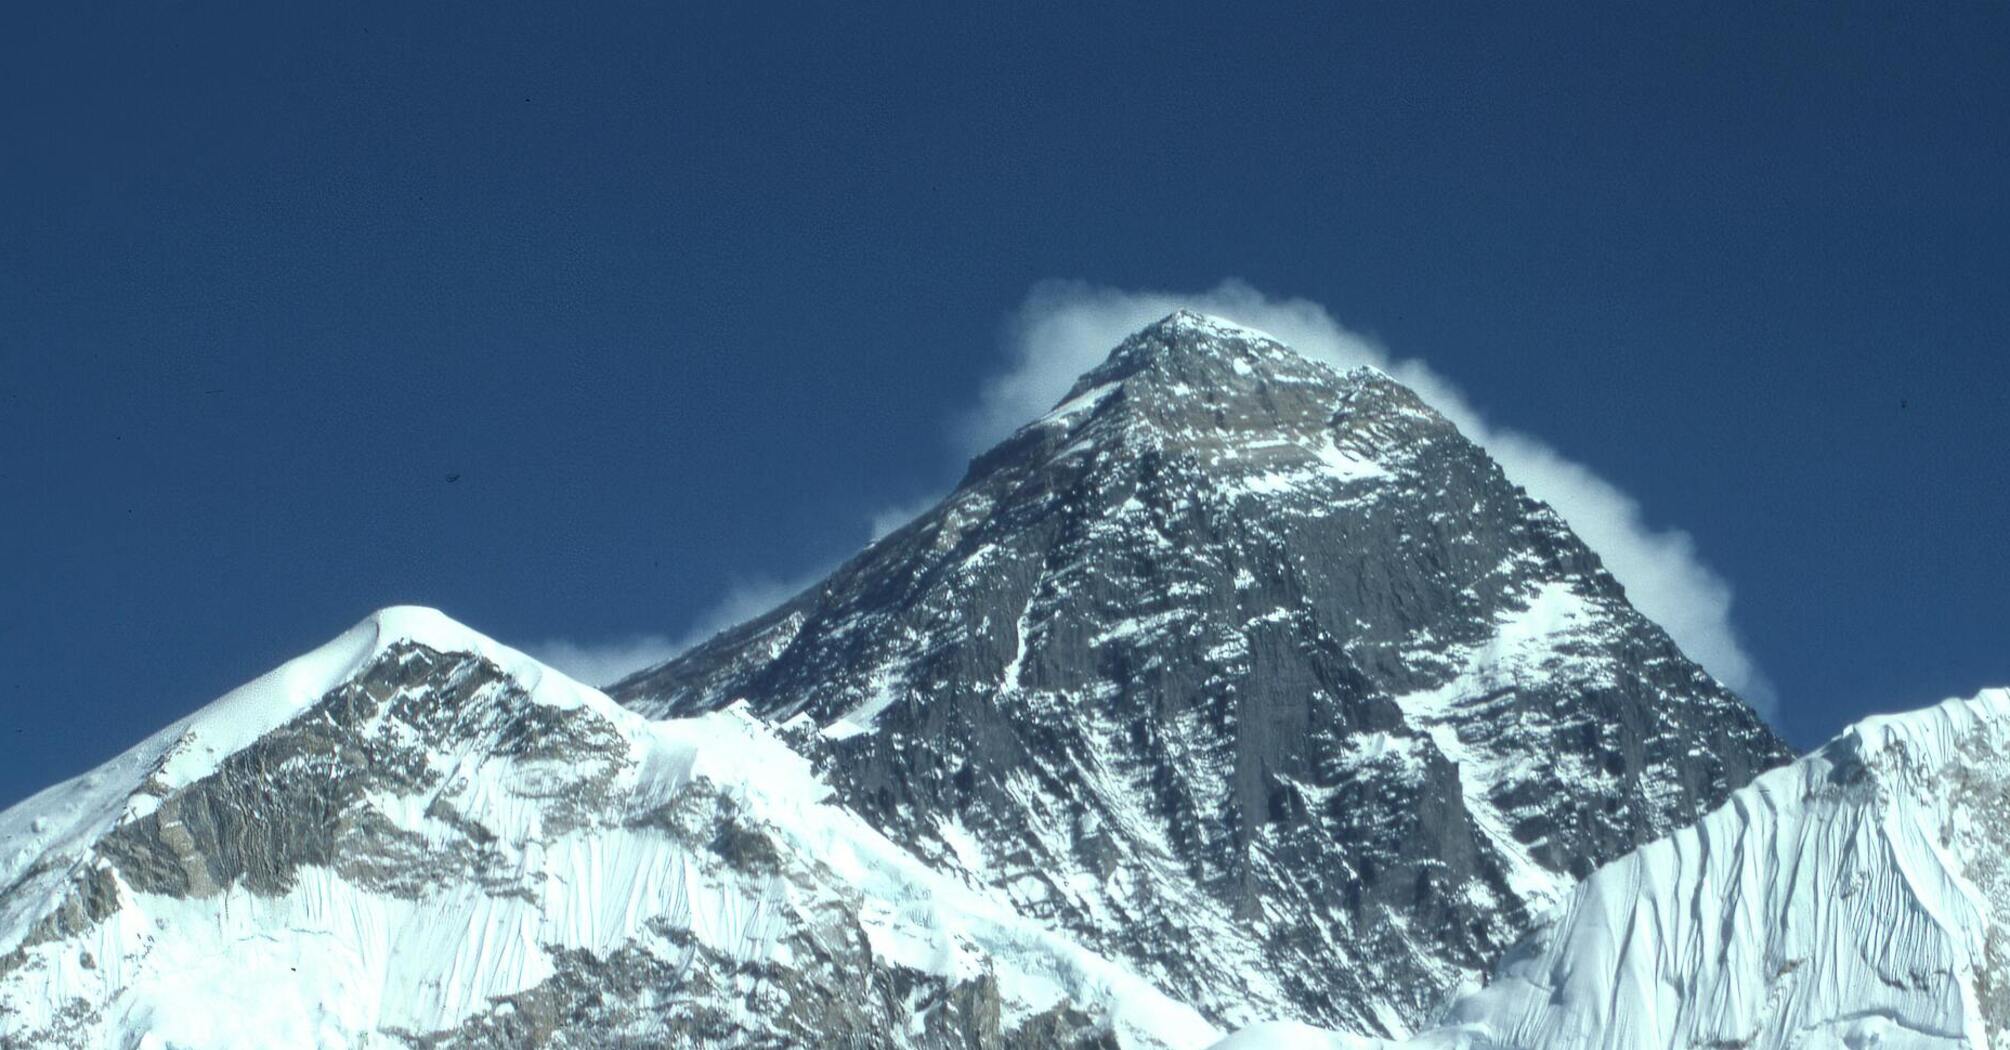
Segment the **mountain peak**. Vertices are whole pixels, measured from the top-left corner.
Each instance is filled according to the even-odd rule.
[[[1267,333],[1220,316],[1182,307],[1145,329],[1182,333],[1191,333],[1202,336],[1223,335],[1263,339],[1274,343],[1279,341]]]
[[[1190,310],[1180,310],[1130,335],[1099,365],[1082,376],[1055,407],[973,462],[959,491],[997,470],[1022,471],[1077,457],[1111,453],[1120,459],[1152,451],[1181,450],[1226,493],[1250,482],[1267,493],[1333,497],[1327,482],[1355,483],[1380,478],[1414,460],[1431,443],[1458,439],[1454,426],[1403,385],[1372,367],[1344,369],[1304,356],[1264,332]]]
[[[1131,334],[1053,410],[977,458],[955,493],[785,604],[610,690],[647,716],[692,714],[735,704],[800,735],[843,798],[898,843],[1008,895],[1018,907],[1125,961],[1221,1021],[1263,1011],[1392,1034],[1417,1026],[1457,983],[1489,966],[1577,876],[1698,816],[1786,752],[1755,716],[1632,609],[1593,553],[1451,424],[1400,384],[1371,370],[1337,371],[1256,330],[1182,310]]]
[[[1214,316],[1182,308],[1132,334],[1116,347],[1101,364],[1083,375],[1062,401],[1066,403],[1086,391],[1135,376],[1150,375],[1178,383],[1207,386],[1234,384],[1280,368],[1289,371],[1318,367],[1269,334]]]

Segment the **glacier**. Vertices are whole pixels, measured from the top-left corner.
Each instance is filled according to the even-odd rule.
[[[1697,823],[1597,870],[1573,891],[1540,930],[1509,953],[1484,988],[1454,1002],[1436,1027],[1406,1041],[1370,1039],[1281,1022],[1252,1026],[1217,1044],[1217,1050],[1730,1050],[1984,1050],[2010,1041],[2010,691],[1994,689],[1922,710],[1866,719],[1792,765],[1763,774]]]

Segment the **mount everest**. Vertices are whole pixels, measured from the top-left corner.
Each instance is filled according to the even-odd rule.
[[[1338,374],[1249,329],[1182,311],[1128,339],[1058,405],[976,461],[955,493],[794,600],[600,693],[426,609],[389,609],[90,772],[0,814],[0,1047],[1210,1046],[1611,1047],[1986,1046],[2006,1028],[2001,817],[2010,701],[2001,693],[1861,725],[1796,764],[1756,716],[1635,611],[1592,551],[1417,396],[1371,368]]]
[[[610,691],[650,715],[691,714],[741,700],[774,725],[808,725],[804,746],[848,805],[915,853],[992,888],[1022,910],[1130,966],[1225,1025],[1282,1015],[1379,1035],[1413,1032],[1459,985],[1476,979],[1577,876],[1695,819],[1787,752],[1754,715],[1629,606],[1621,589],[1554,513],[1512,485],[1482,450],[1408,390],[1373,368],[1337,374],[1255,331],[1181,311],[1129,338],[1048,413],[976,460],[956,492],[792,601]]]

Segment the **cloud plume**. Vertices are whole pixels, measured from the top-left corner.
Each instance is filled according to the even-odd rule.
[[[824,578],[836,566],[821,566],[811,572],[790,578],[752,577],[732,583],[718,599],[695,616],[683,632],[676,634],[641,634],[608,641],[577,641],[565,639],[552,639],[527,647],[528,654],[580,681],[598,687],[606,687],[635,672],[662,664],[725,630],[768,611]]]
[[[1214,314],[1268,332],[1306,356],[1341,368],[1372,364],[1413,389],[1492,455],[1511,480],[1556,509],[1626,588],[1635,607],[1662,626],[1690,657],[1763,710],[1774,706],[1774,690],[1741,641],[1732,623],[1732,586],[1700,559],[1691,536],[1679,529],[1649,525],[1638,502],[1615,485],[1531,435],[1489,424],[1459,388],[1420,360],[1397,358],[1374,340],[1343,327],[1321,305],[1302,299],[1273,299],[1244,282],[1230,280],[1199,294],[1120,290],[1077,282],[1046,282],[1036,287],[1006,326],[1006,368],[983,386],[976,405],[955,428],[964,451],[980,450],[1051,407],[1080,374],[1097,365],[1125,336],[1182,307]]]
[[[1775,691],[1739,638],[1732,619],[1733,590],[1726,580],[1701,560],[1691,536],[1677,528],[1649,525],[1639,503],[1617,486],[1531,435],[1490,424],[1458,387],[1421,360],[1397,357],[1379,343],[1338,323],[1322,305],[1299,298],[1273,298],[1241,281],[1230,280],[1199,294],[1120,290],[1077,282],[1050,281],[1036,286],[1005,325],[1003,368],[979,388],[975,404],[957,418],[952,428],[955,450],[966,456],[980,452],[1053,406],[1080,375],[1100,363],[1123,338],[1179,308],[1198,309],[1268,332],[1306,356],[1343,368],[1372,364],[1411,388],[1490,453],[1512,480],[1557,510],[1624,586],[1636,609],[1665,628],[1687,654],[1764,711],[1774,707]],[[721,630],[760,614],[821,579],[834,565],[785,580],[760,576],[734,584],[680,635],[643,635],[606,643],[547,642],[532,653],[583,681],[604,685],[681,653]],[[876,540],[933,506],[936,495],[866,514],[863,531]]]

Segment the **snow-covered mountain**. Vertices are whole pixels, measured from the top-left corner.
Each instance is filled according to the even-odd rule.
[[[423,1048],[718,1046],[950,1047],[1205,1046],[1220,1034],[1201,1017],[1135,976],[912,857],[830,799],[805,762],[738,710],[657,723],[428,609],[396,608],[377,614],[326,646],[242,687],[100,768],[0,813],[0,1048]]]
[[[1248,328],[1182,311],[1129,338],[1049,412],[982,457],[942,503],[785,605],[609,691],[650,716],[691,715],[743,702],[812,757],[849,807],[909,850],[1129,965],[1223,1024],[1282,1016],[1389,1036],[1415,1030],[1462,984],[1477,979],[1581,875],[1693,820],[1788,754],[1754,714],[1630,607],[1621,588],[1558,516],[1511,483],[1485,453],[1409,390],[1372,368],[1339,374]]]
[[[1838,1042],[1969,1011],[1987,1028],[2003,1017],[1990,815],[2004,789],[1981,704],[1943,730],[1891,731],[1752,781],[1787,755],[1762,722],[1633,610],[1595,555],[1434,410],[1379,371],[1332,372],[1255,331],[1180,312],[1127,340],[1050,412],[977,460],[955,493],[800,597],[604,695],[426,609],[389,609],[90,772],[0,814],[0,1048],[824,1046],[854,1048],[1204,1048],[1246,1021],[1287,1019],[1234,1038],[1367,1047],[1438,1021],[1457,991],[1496,977],[1411,1047],[1791,1046],[1776,1034],[1828,1023]],[[1896,783],[1958,816],[1904,841],[1862,829],[1906,826]]]
[[[1542,932],[1514,950],[1487,988],[1458,1002],[1438,1029],[1402,1043],[1321,1034],[1290,1024],[1257,1026],[1220,1044],[1223,1050],[1645,1050],[1734,1047],[1743,1050],[1979,1050],[2010,1045],[2010,690],[1998,689],[1912,713],[1866,719],[1799,763],[1762,775],[1697,824],[1633,853],[1587,878]]]

